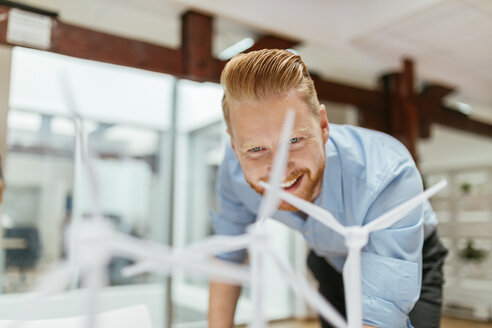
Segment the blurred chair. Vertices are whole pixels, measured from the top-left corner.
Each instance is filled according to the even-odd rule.
[[[18,268],[21,273],[26,271],[26,270],[35,268],[37,262],[41,253],[41,245],[38,231],[36,227],[17,227],[15,228],[5,229],[5,238],[24,241],[24,247],[9,249],[6,250],[6,268]]]

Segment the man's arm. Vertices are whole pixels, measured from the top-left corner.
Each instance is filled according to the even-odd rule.
[[[240,286],[228,284],[227,283],[211,282],[210,285],[209,301],[208,320],[210,328],[233,328],[233,323],[234,315],[241,288]]]
[[[237,194],[237,189],[234,187],[244,179],[238,179],[238,176],[242,176],[242,172],[239,168],[239,164],[230,145],[226,146],[226,153],[222,164],[219,169],[217,185],[218,207],[217,213],[212,212],[210,213],[215,234],[220,235],[236,236],[244,234],[247,226],[254,222],[256,215],[248,210],[244,204],[244,200],[253,196],[243,193]],[[233,322],[234,314],[241,289],[239,286],[223,283],[216,283],[210,283],[209,300],[209,308],[208,315],[209,327],[216,328],[226,327],[229,328],[233,326]],[[221,260],[240,264],[245,262],[247,258],[247,251],[245,249],[228,253],[216,254],[217,260]],[[259,197],[252,191],[251,191],[255,197]]]
[[[211,282],[210,286],[208,320],[210,328],[232,328],[234,324],[234,315],[241,288],[240,286],[223,283]],[[370,325],[363,325],[364,328],[378,328]]]

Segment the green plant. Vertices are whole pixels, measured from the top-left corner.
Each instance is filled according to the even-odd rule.
[[[467,194],[471,192],[472,184],[468,182],[463,182],[460,186],[460,188],[463,193],[463,194]]]
[[[479,262],[485,259],[487,255],[487,251],[482,249],[478,249],[473,245],[473,241],[472,239],[468,239],[466,247],[462,249],[459,253],[460,257],[465,260],[470,260]]]

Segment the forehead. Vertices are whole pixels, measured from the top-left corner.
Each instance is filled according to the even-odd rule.
[[[250,99],[252,100],[230,101],[229,110],[229,116],[231,125],[239,122],[245,119],[263,118],[264,120],[269,119],[278,119],[279,117],[283,118],[287,109],[292,109],[296,111],[296,116],[311,113],[308,105],[305,100],[301,97],[297,91],[293,90],[282,94],[269,96],[260,100]]]
[[[241,102],[236,102],[231,104],[229,118],[231,131],[236,143],[249,143],[257,140],[264,139],[270,140],[279,136],[287,110],[294,110],[296,117],[295,116],[294,132],[312,129],[316,120],[312,112],[306,103],[297,93],[293,92],[268,98],[261,101]]]

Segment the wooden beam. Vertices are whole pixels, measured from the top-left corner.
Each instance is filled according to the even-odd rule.
[[[326,101],[353,105],[357,108],[359,116],[359,125],[368,128],[388,133],[388,126],[389,126],[385,94],[379,90],[372,90],[322,79],[318,75],[311,73],[317,92],[319,99]]]
[[[2,6],[0,6],[0,43],[5,44],[7,44],[7,34],[8,18],[9,8]]]
[[[183,67],[183,76],[189,79],[201,81],[208,81],[216,79],[217,73],[216,61],[212,58],[212,38],[213,32],[212,17],[191,11],[188,11],[182,15],[182,37]]]
[[[433,121],[434,123],[453,128],[475,134],[487,137],[492,137],[492,125],[469,118],[467,115],[452,109],[442,106],[441,109],[436,116],[433,117]]]
[[[286,39],[281,38],[270,35],[264,35],[256,39],[254,45],[244,51],[246,53],[263,49],[288,49],[294,47],[300,43],[297,41]],[[220,83],[220,76],[223,69],[227,62],[214,58],[213,57],[211,64],[212,68],[215,72],[215,75],[212,75],[210,81]]]
[[[387,100],[389,120],[389,128],[388,133],[400,140],[408,149],[417,164],[418,162],[416,148],[416,144],[418,136],[418,110],[415,102],[414,85],[414,73],[413,62],[406,58],[403,63],[403,69],[401,73],[396,73],[388,74],[382,77],[381,81],[386,94]]]
[[[385,108],[364,107],[358,106],[358,113],[359,125],[362,127],[386,133],[389,133],[389,129],[390,123],[389,116],[385,110],[382,110]]]
[[[80,58],[143,69],[203,81],[219,82],[220,74],[226,62],[212,57],[212,18],[205,15],[190,12],[183,15],[183,45],[179,50],[105,33],[65,23],[53,17],[52,44],[48,51]],[[442,98],[453,90],[439,85],[424,89],[418,97],[413,94],[413,65],[406,60],[402,73],[391,83],[396,83],[393,87],[399,96],[391,98],[390,104],[384,90],[372,90],[323,79],[313,74],[313,79],[320,99],[328,101],[353,105],[358,108],[363,126],[391,133],[398,133],[411,148],[415,132],[415,121],[417,116],[420,136],[429,136],[431,123],[436,123],[485,136],[492,136],[492,125],[473,120],[462,114],[442,107]],[[270,48],[288,49],[298,45],[298,41],[266,35],[259,38],[248,51]],[[9,44],[6,39],[10,7],[0,5],[0,44]],[[409,131],[400,123],[406,120],[412,122]],[[398,108],[404,108],[403,114],[398,112]],[[414,108],[418,108],[417,114]]]
[[[403,127],[403,138],[406,142],[406,145],[413,157],[416,163],[418,163],[417,145],[419,128],[418,112],[414,87],[415,85],[415,74],[413,61],[411,59],[405,58],[403,62],[402,85],[403,103],[404,107],[405,121]]]
[[[91,30],[57,21],[53,28],[52,45],[50,51],[61,54],[75,57],[132,67],[174,75],[182,75],[182,60],[181,51],[140,41],[130,39]]]
[[[301,43],[298,41],[282,38],[271,35],[265,35],[256,39],[254,45],[244,52],[249,52],[264,49],[289,49]]]
[[[419,137],[425,139],[431,137],[431,127],[433,120],[436,116],[440,110],[444,97],[453,92],[455,90],[449,87],[438,85],[426,85],[418,96],[417,99],[417,103],[419,114]]]
[[[59,13],[31,6],[30,6],[26,4],[20,3],[16,1],[2,0],[0,0],[0,6],[3,6],[11,8],[17,8],[26,11],[50,17],[57,18]]]
[[[426,84],[423,89],[419,95],[419,98],[423,99],[424,101],[429,102],[439,103],[448,95],[454,92],[455,90],[454,88],[447,86],[432,84]]]
[[[319,98],[327,101],[350,104],[360,108],[372,108],[376,111],[383,111],[385,107],[385,102],[384,93],[378,90],[371,90],[322,79],[313,74],[313,79],[317,93]]]
[[[181,51],[145,42],[117,36],[107,33],[99,32],[65,23],[57,19],[53,19],[52,34],[52,44],[48,51],[65,55],[86,59],[142,69],[174,75],[178,76],[182,74],[182,58]],[[6,39],[7,27],[7,21],[3,19],[0,23],[0,43],[8,44]],[[0,14],[9,12],[9,8],[0,6]]]
[[[423,131],[421,130],[420,137],[430,137],[430,126],[434,123],[479,135],[488,137],[492,137],[492,125],[487,123],[475,120],[465,114],[443,105],[443,99],[455,90],[451,87],[442,85],[428,84],[423,88],[422,92],[418,95],[419,113],[421,120],[421,125],[425,124],[427,130]]]

